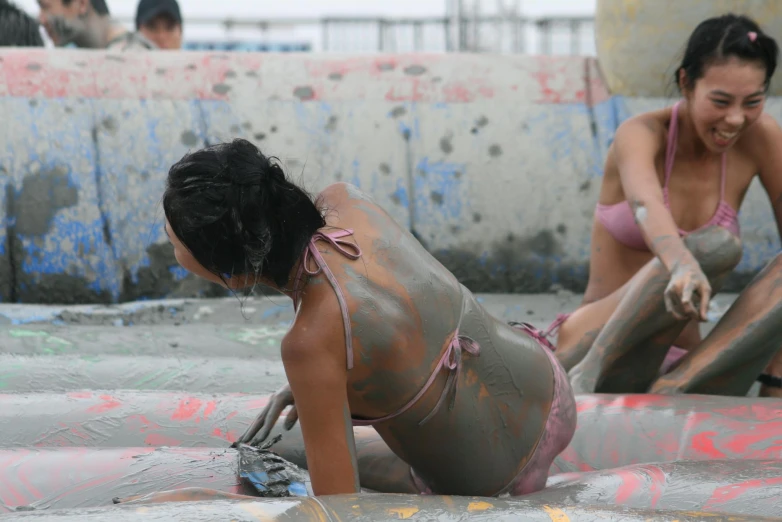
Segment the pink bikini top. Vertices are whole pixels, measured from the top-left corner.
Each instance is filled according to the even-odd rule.
[[[597,204],[595,212],[597,218],[614,238],[621,243],[636,250],[649,250],[641,231],[635,220],[629,203],[627,200],[611,205]],[[722,158],[720,200],[717,208],[711,219],[698,230],[714,225],[722,227],[730,231],[737,236],[741,235],[737,212],[724,200],[727,155],[723,153]],[[672,169],[677,145],[676,140],[678,133],[678,111],[681,100],[673,106],[667,141],[665,168],[665,180],[663,188],[664,200],[666,207],[670,208],[668,197],[668,185]],[[685,236],[696,231],[685,231],[679,228],[679,236]]]
[[[347,369],[353,369],[353,353],[351,323],[344,294],[337,281],[316,246],[316,242],[320,240],[328,242],[340,253],[349,259],[358,260],[362,254],[360,247],[341,238],[354,234],[352,230],[346,229],[327,234],[322,232],[315,233],[306,248],[294,282],[293,302],[295,311],[300,301],[299,283],[304,272],[312,276],[323,272],[336,294],[341,311],[346,341]],[[353,426],[368,426],[389,420],[398,416],[410,409],[424,394],[431,386],[439,373],[444,368],[449,372],[444,389],[437,403],[427,416],[418,423],[422,425],[429,421],[439,410],[448,395],[452,395],[450,408],[453,408],[461,367],[463,349],[476,357],[480,352],[480,346],[469,337],[458,335],[461,324],[461,316],[452,340],[443,353],[430,377],[421,390],[406,404],[396,412],[377,419],[352,419]],[[316,266],[313,270],[309,268],[310,261],[314,259]]]

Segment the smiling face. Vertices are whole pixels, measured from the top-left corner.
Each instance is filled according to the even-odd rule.
[[[719,154],[736,143],[744,131],[762,115],[766,98],[765,89],[766,70],[761,63],[747,61],[732,57],[723,62],[705,67],[703,76],[695,82],[694,88],[689,88],[684,71],[680,71],[680,85],[690,108],[690,114],[697,134],[708,150]]]

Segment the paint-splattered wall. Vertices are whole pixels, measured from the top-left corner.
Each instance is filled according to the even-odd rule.
[[[461,55],[353,56],[193,53],[130,53],[120,55],[94,51],[4,50],[0,54],[0,180],[6,197],[0,212],[0,299],[7,302],[109,302],[169,296],[214,294],[217,290],[187,277],[175,261],[164,234],[160,202],[167,169],[188,150],[237,136],[253,140],[266,153],[279,157],[293,175],[314,192],[337,180],[351,182],[368,192],[401,223],[413,229],[424,244],[472,290],[488,292],[540,292],[557,283],[579,292],[586,283],[590,231],[605,153],[617,125],[630,114],[671,100],[644,100],[609,97],[592,58]],[[746,253],[732,287],[741,284],[780,248],[768,203],[759,187],[754,185],[741,214]]]

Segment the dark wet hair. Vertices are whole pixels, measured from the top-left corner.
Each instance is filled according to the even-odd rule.
[[[105,0],[90,0],[90,4],[97,14],[102,16],[109,15],[110,13],[108,6]],[[63,4],[67,6],[71,4],[73,0],[63,0]]]
[[[44,42],[40,32],[40,28],[39,24],[36,20],[14,4],[4,0],[0,0],[0,47],[10,46],[17,47],[44,47]]]
[[[164,212],[173,232],[201,265],[224,280],[226,275],[260,275],[281,287],[286,284],[291,270],[315,232],[326,225],[323,215],[307,192],[290,181],[275,159],[264,156],[256,146],[242,138],[215,145],[187,154],[170,169],[163,199]]]
[[[679,71],[683,69],[690,87],[703,76],[706,68],[711,65],[723,62],[732,57],[761,63],[766,70],[765,85],[767,90],[776,68],[779,50],[775,39],[764,33],[755,21],[743,15],[727,14],[708,19],[700,23],[692,33],[687,43],[683,59],[674,76],[674,82],[679,86]],[[750,32],[757,35],[753,41]]]

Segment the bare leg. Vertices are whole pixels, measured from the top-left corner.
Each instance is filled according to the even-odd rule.
[[[765,370],[764,373],[770,376],[782,378],[782,349],[779,349]],[[760,390],[760,397],[767,397],[782,398],[782,387],[763,385]]]
[[[688,320],[678,320],[665,310],[663,294],[669,280],[669,273],[658,259],[653,259],[632,278],[626,291],[615,311],[600,333],[586,356],[569,372],[575,393],[644,393],[657,377],[660,366],[671,344],[687,325]],[[741,249],[739,241],[724,229],[714,227],[687,237],[685,243],[698,261],[716,293],[722,277],[734,268],[741,258]]]
[[[412,480],[410,466],[395,454],[391,450],[373,428],[361,427],[355,427],[354,433],[359,471],[359,479],[361,487],[369,490],[386,493],[407,493],[416,494],[421,493]],[[282,439],[269,449],[285,459],[307,470],[307,465],[303,439],[298,423],[288,432],[276,427],[269,436],[271,438],[278,433],[282,434]]]
[[[659,378],[649,390],[654,393],[694,393],[728,395],[745,395],[760,373],[767,367],[782,344],[782,254],[780,254],[757,275],[701,344],[685,356],[678,367],[666,375]]]

